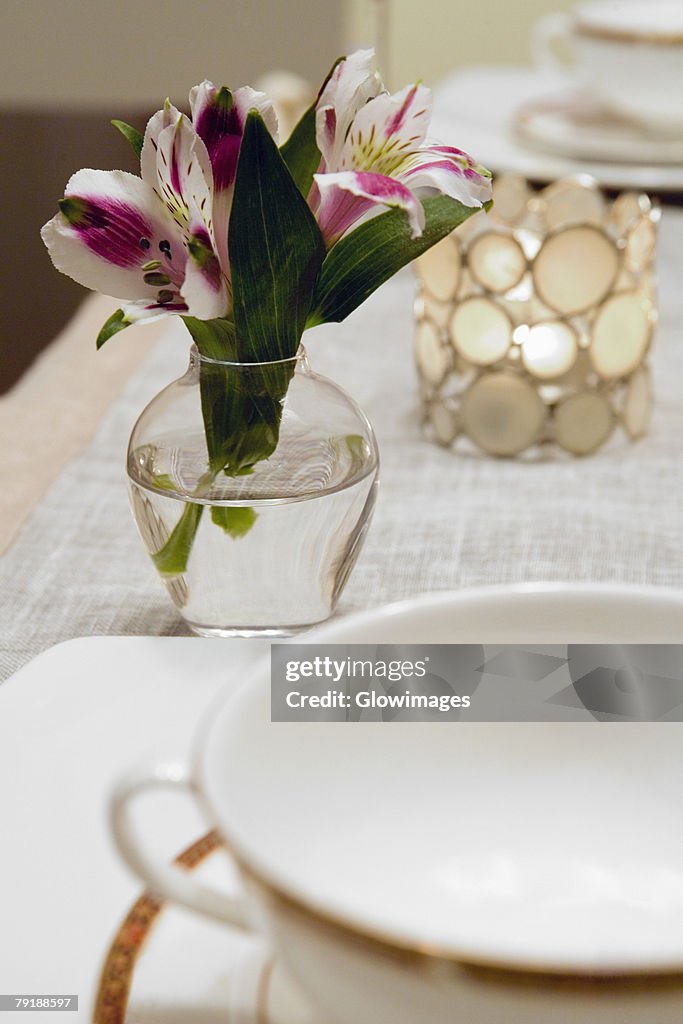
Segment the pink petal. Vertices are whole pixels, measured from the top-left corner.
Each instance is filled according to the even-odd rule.
[[[257,110],[263,119],[269,131],[277,141],[277,119],[272,103],[267,96],[248,87],[243,87],[232,93],[225,87],[218,89],[208,80],[191,90],[190,97],[194,128],[206,146],[212,166],[216,194],[231,186],[234,181],[241,142],[247,115],[250,110]]]
[[[425,149],[416,154],[401,171],[400,180],[411,189],[422,195],[436,192],[457,200],[467,207],[480,207],[492,197],[492,185],[489,173],[473,169],[462,157],[448,156],[441,147],[434,150]]]
[[[259,112],[271,134],[277,141],[277,118],[272,104],[267,96],[248,87],[243,87],[232,93],[226,88],[217,89],[213,83],[205,81],[191,90],[190,97],[194,128],[205,146],[211,163],[213,178],[213,224],[205,223],[215,240],[215,246],[224,272],[229,272],[228,227],[237,165],[247,114],[254,109]]]
[[[357,51],[347,57],[337,65],[318,100],[316,114],[316,134],[318,146],[327,167],[332,170],[337,170],[343,147],[350,127],[356,114],[368,101],[382,91],[383,86],[375,68],[375,54],[373,49]]]
[[[192,91],[191,96],[194,128],[206,147],[212,167],[215,193],[218,194],[233,184],[235,176],[240,146],[244,128],[244,124],[239,112],[236,108],[233,95],[226,89],[217,90],[211,83],[205,82]]]
[[[182,240],[149,186],[136,176],[120,171],[86,170],[78,171],[68,182],[61,212],[43,227],[41,234],[56,268],[86,287],[123,299],[157,299],[160,289],[173,291],[183,281],[186,256]]]
[[[190,244],[190,257],[187,264],[185,280],[181,290],[182,296],[189,308],[190,314],[201,319],[210,319],[227,315],[230,298],[227,283],[217,256],[214,251],[211,238],[205,230],[199,229],[192,237]]]
[[[210,218],[213,189],[213,176],[209,157],[204,144],[187,118],[181,116],[177,122],[166,127],[158,134],[156,154],[156,183],[153,187],[175,221],[182,230],[186,229],[193,213],[207,223]]]
[[[157,177],[157,153],[159,136],[164,129],[176,125],[182,115],[168,100],[163,109],[154,114],[150,119],[146,127],[141,157],[141,176],[152,188],[156,188],[158,184]]]
[[[464,165],[475,170],[485,176],[490,177],[490,172],[485,168],[477,163],[474,158],[464,151],[455,147],[442,145],[431,145],[425,150],[432,154],[442,155],[447,158],[454,159]]]
[[[431,117],[432,99],[430,90],[421,85],[411,85],[393,95],[383,94],[372,99],[356,114],[342,152],[340,163],[334,170],[362,169],[381,174],[394,175],[405,159],[419,148],[424,141]]]
[[[140,300],[131,303],[127,303],[122,306],[125,320],[131,324],[141,323],[146,324],[157,320],[161,317],[173,314],[189,313],[186,303],[178,296],[179,300],[162,304]]]
[[[206,146],[187,118],[181,117],[177,122],[163,129],[158,135],[156,169],[158,186],[156,192],[189,245],[193,236],[202,233],[207,235],[224,274],[229,277],[228,248],[228,224],[232,189],[225,189],[215,200],[212,168]]]
[[[403,209],[407,213],[412,238],[420,237],[424,227],[424,212],[421,205],[409,189],[399,181],[383,175],[365,172],[346,172],[314,175],[320,195],[320,206],[317,214],[318,222],[328,247],[333,244],[362,218],[372,211],[382,207]]]

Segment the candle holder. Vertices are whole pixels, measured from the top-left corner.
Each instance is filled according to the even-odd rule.
[[[502,175],[494,185],[494,208],[488,216],[472,218],[417,261],[418,291],[416,299],[416,356],[425,426],[430,437],[445,446],[472,445],[495,456],[516,456],[556,449],[576,455],[589,455],[607,442],[619,425],[632,441],[647,432],[652,405],[651,376],[647,360],[657,319],[654,261],[660,210],[647,195],[627,192],[608,202],[593,179],[583,176],[561,180],[534,192],[522,178]]]

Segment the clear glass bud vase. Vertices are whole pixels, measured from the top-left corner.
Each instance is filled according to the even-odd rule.
[[[291,359],[267,363],[218,362],[201,356],[193,345],[188,371],[154,398],[141,415],[130,437],[127,465],[133,513],[144,544],[178,610],[193,631],[202,636],[292,635],[331,616],[361,547],[375,504],[379,461],[373,428],[355,402],[331,381],[312,372],[304,349]]]

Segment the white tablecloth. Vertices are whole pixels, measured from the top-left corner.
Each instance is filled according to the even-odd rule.
[[[413,275],[405,270],[343,324],[319,328],[306,339],[313,368],[335,379],[357,399],[375,425],[382,456],[380,499],[365,546],[339,606],[339,614],[430,591],[524,580],[595,580],[683,586],[683,288],[682,214],[668,208],[663,217],[660,251],[661,319],[653,355],[657,407],[650,435],[633,446],[620,435],[602,452],[585,459],[560,458],[533,464],[454,454],[430,443],[421,436],[412,348]],[[66,468],[0,563],[0,678],[43,649],[68,637],[98,634],[179,634],[186,631],[143,551],[128,509],[124,465],[126,442],[134,420],[150,398],[185,367],[189,339],[180,322],[169,321],[169,330],[104,418],[94,442]],[[41,472],[40,451],[35,452],[34,472]]]

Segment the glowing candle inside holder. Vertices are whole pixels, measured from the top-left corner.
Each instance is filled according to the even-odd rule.
[[[509,456],[554,449],[585,456],[601,447],[620,425],[632,441],[646,434],[652,405],[651,381],[647,360],[657,318],[654,265],[659,208],[645,195],[625,192],[610,204],[592,179],[583,176],[559,181],[536,193],[523,179],[504,175],[494,183],[494,208],[490,215],[471,219],[417,262],[416,353],[425,424],[430,436],[444,446],[472,444],[492,455]]]

